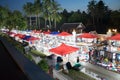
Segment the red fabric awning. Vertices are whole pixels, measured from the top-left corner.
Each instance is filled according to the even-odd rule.
[[[61,45],[55,48],[53,48],[48,51],[53,52],[56,54],[62,55],[62,56],[76,51],[80,49],[78,48],[67,45],[63,43]]]
[[[26,36],[22,34],[17,34],[15,35],[14,36],[14,37],[18,37],[22,39],[23,38]]]
[[[120,40],[120,34],[117,34],[113,36],[108,38],[110,40]]]
[[[97,38],[97,36],[93,34],[88,33],[84,33],[76,37],[81,38]]]
[[[57,35],[59,36],[71,36],[72,34],[65,32],[61,32],[61,33]]]

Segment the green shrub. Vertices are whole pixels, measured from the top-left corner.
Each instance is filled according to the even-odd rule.
[[[31,54],[25,54],[25,55],[28,59],[32,61],[33,60]]]
[[[81,72],[73,70],[69,70],[69,73],[66,75],[70,76],[73,80],[94,80],[96,79],[92,78],[89,76]]]
[[[22,53],[24,53],[24,48],[21,43],[17,41],[10,37],[6,34],[1,33],[0,36],[7,40],[10,44],[11,42],[11,45],[16,46],[14,47]]]
[[[31,53],[34,55],[40,56],[42,58],[46,58],[46,55],[41,52],[40,52],[36,50],[31,50]]]
[[[39,67],[46,72],[48,71],[49,67],[48,63],[47,65],[47,60],[43,59],[38,63],[38,65]]]

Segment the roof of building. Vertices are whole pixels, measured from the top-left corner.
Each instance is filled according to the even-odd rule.
[[[75,28],[84,29],[86,27],[81,23],[65,23],[60,27],[65,28]]]

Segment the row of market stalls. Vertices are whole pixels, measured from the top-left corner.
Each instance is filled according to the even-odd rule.
[[[11,37],[15,37],[15,39],[19,41],[23,41],[23,40],[28,42],[30,46],[34,46],[37,50],[41,51],[47,55],[56,54],[54,55],[64,57],[64,59],[75,62],[77,57],[79,56],[80,60],[87,61],[88,61],[90,57],[89,52],[92,51],[94,52],[96,49],[101,51],[101,54],[103,54],[103,56],[108,58],[111,54],[112,56],[113,61],[114,59],[114,64],[116,64],[116,59],[119,63],[120,59],[119,55],[120,47],[119,45],[120,41],[120,35],[118,34],[117,34],[114,36],[106,38],[108,43],[107,45],[98,46],[101,45],[101,41],[99,39],[100,37],[97,33],[97,35],[89,33],[84,33],[78,34],[77,35],[75,31],[72,32],[72,34],[65,32],[60,32],[40,31],[35,30],[31,31],[15,31],[15,30],[13,31],[8,33]],[[102,66],[103,64],[105,64],[100,62]],[[101,56],[96,56],[96,58],[99,57]],[[107,51],[108,53],[105,52]],[[105,55],[108,54],[107,56]],[[31,36],[33,37],[30,37]]]
[[[47,54],[45,55],[49,55],[50,54],[49,49],[51,49],[57,47],[62,43],[66,43],[65,44],[79,48],[78,52],[77,53],[83,53],[83,52],[82,51],[84,50],[85,51],[84,54],[85,53],[87,53],[89,48],[88,46],[88,42],[90,46],[91,45],[93,44],[89,43],[91,42],[95,43],[97,37],[92,35],[88,33],[77,35],[75,31],[74,30],[72,34],[65,32],[52,32],[48,31],[44,32],[46,31],[41,32],[40,30],[38,31],[39,30],[27,31],[16,31],[14,30],[8,33],[9,32],[7,32],[11,37],[15,37],[15,39],[21,42],[23,41],[23,40],[28,42],[30,46],[35,46],[37,50],[43,51],[43,52]],[[86,54],[83,58],[83,55],[81,59],[85,58]],[[78,41],[76,44],[77,39]],[[89,41],[88,39],[89,37]],[[79,41],[80,40],[82,41]],[[81,44],[83,45],[80,45]]]

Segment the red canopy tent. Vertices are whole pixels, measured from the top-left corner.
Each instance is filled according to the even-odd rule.
[[[78,48],[67,45],[63,43],[61,45],[55,48],[50,49],[50,50],[48,51],[53,52],[57,54],[62,55],[62,56],[76,51],[80,49]]]
[[[26,36],[22,34],[17,33],[19,34],[15,34],[14,37],[18,37],[22,39],[23,38]]]
[[[42,32],[45,34],[50,34],[52,32]]]
[[[61,32],[61,33],[57,35],[59,36],[71,36],[72,34],[65,32]]]
[[[120,34],[115,34],[117,35],[107,38],[110,40],[120,40]]]
[[[97,38],[97,36],[93,34],[87,33],[83,33],[83,34],[76,37],[81,38]]]
[[[8,35],[13,37],[17,34],[16,33],[12,32],[7,32]]]

